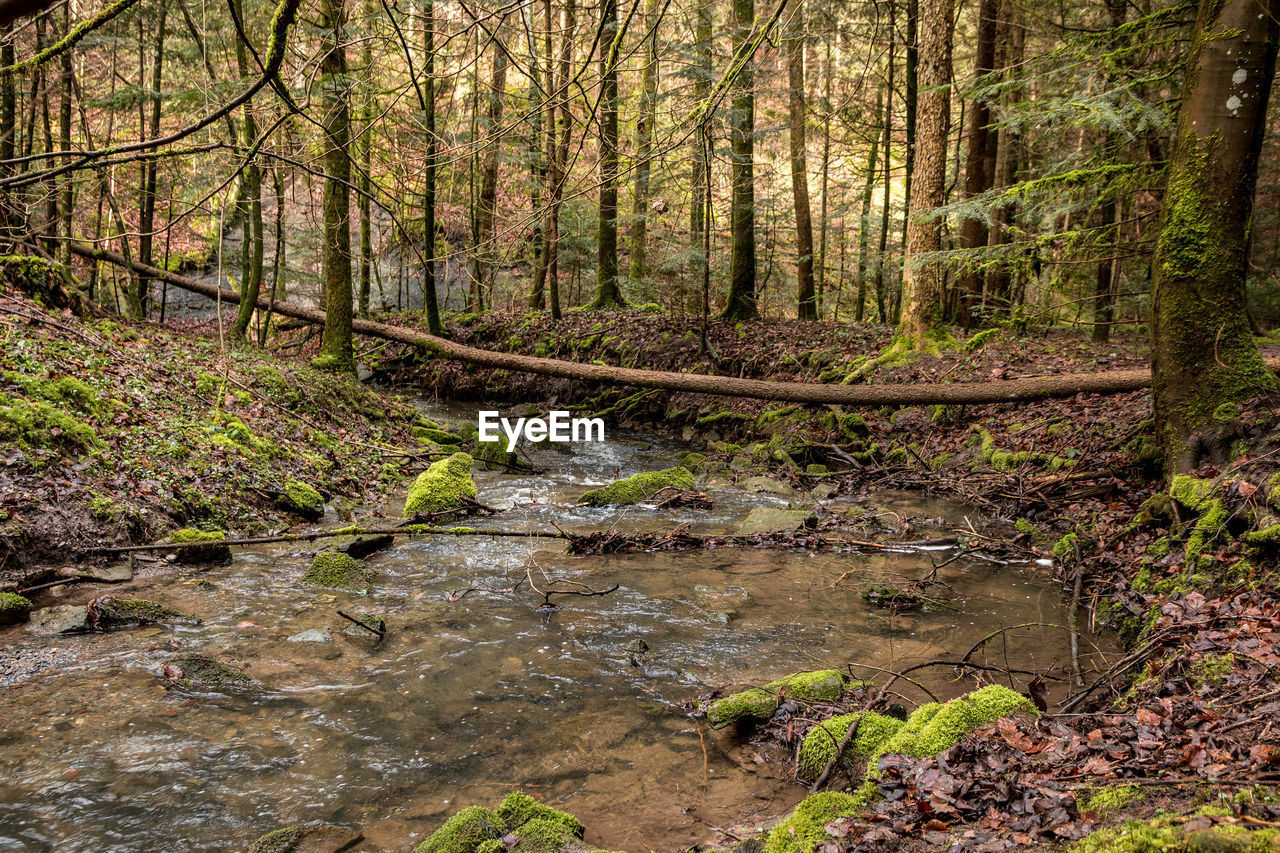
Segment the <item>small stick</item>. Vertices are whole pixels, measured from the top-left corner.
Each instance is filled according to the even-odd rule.
[[[336,613],[352,623],[373,633],[380,639],[385,639],[385,631],[377,629],[370,625],[349,615],[340,609]]]

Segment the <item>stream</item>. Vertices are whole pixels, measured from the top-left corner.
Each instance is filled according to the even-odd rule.
[[[143,567],[131,583],[108,588],[73,587],[52,603],[82,603],[97,594],[140,595],[201,618],[204,623],[52,638],[34,637],[21,626],[0,630],[0,655],[57,655],[58,664],[0,690],[0,851],[239,850],[260,833],[285,824],[319,820],[363,830],[366,850],[406,851],[463,806],[492,805],[517,786],[585,822],[588,842],[609,850],[670,852],[713,837],[715,828],[781,815],[805,793],[769,755],[709,730],[677,709],[716,687],[763,682],[797,670],[860,663],[883,668],[965,653],[976,640],[1001,627],[1030,622],[1063,623],[1065,609],[1057,589],[1028,565],[1003,565],[966,557],[949,562],[937,575],[963,596],[955,608],[898,615],[869,606],[857,593],[868,582],[920,577],[953,550],[809,553],[736,547],[676,553],[570,557],[553,540],[459,537],[406,538],[368,560],[380,572],[368,597],[300,585],[315,545],[293,543],[238,549],[232,564],[187,572]],[[528,455],[545,474],[476,473],[480,502],[509,511],[479,524],[511,529],[664,530],[683,525],[705,533],[732,531],[754,506],[786,506],[789,499],[728,485],[708,487],[714,509],[574,508],[581,491],[639,471],[669,467],[682,446],[664,439],[613,432],[605,443],[537,447]],[[241,695],[190,695],[166,689],[158,673],[179,648],[236,662],[262,683],[262,690]],[[1064,665],[1069,655],[1065,630],[1040,628],[1007,633],[988,659],[1028,670]],[[903,494],[881,494],[863,504],[899,518],[959,523],[972,513],[961,506]],[[555,609],[542,609],[525,576],[573,579],[610,595],[557,597]],[[348,634],[335,609],[385,616],[389,635],[381,644]],[[945,699],[973,687],[944,668],[919,673]],[[454,421],[475,417],[472,410],[425,402],[427,416]],[[946,534],[927,523],[918,525],[914,539]]]

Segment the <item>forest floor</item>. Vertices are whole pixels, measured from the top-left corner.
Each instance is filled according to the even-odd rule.
[[[974,407],[912,407],[859,412],[600,387],[422,359],[396,345],[361,343],[360,360],[379,378],[447,398],[499,400],[601,415],[613,426],[673,432],[691,448],[681,461],[702,477],[731,481],[765,472],[808,489],[824,483],[845,496],[897,489],[954,496],[1017,526],[1013,542],[1045,557],[1091,620],[1119,631],[1130,643],[1128,654],[1059,713],[989,726],[936,757],[896,760],[880,772],[881,801],[869,819],[821,819],[816,830],[824,853],[899,847],[997,850],[1086,839],[1083,850],[1276,849],[1279,814],[1263,784],[1279,780],[1280,604],[1272,574],[1280,557],[1280,433],[1274,400],[1264,398],[1223,420],[1241,452],[1235,464],[1174,481],[1171,500],[1159,479],[1146,392]],[[305,328],[280,336],[275,353],[224,342],[215,320],[188,321],[183,327],[84,319],[7,292],[0,295],[0,460],[0,581],[29,581],[96,545],[155,541],[180,526],[253,534],[306,519],[285,497],[294,481],[312,486],[338,507],[377,503],[429,461],[431,449],[411,434],[421,421],[409,403],[308,368],[315,340]],[[843,380],[889,340],[886,329],[777,321],[709,326],[710,356],[694,321],[632,311],[607,315],[576,313],[557,324],[541,317],[493,316],[449,328],[453,337],[471,345],[558,358],[801,382]],[[870,381],[921,382],[988,380],[1142,367],[1144,342],[1135,336],[1100,345],[1059,330],[1005,330],[911,363],[882,366]],[[791,738],[775,726],[758,737]],[[408,315],[388,321],[422,325]]]

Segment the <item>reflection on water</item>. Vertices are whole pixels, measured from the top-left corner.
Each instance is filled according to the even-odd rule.
[[[965,596],[960,609],[897,616],[871,608],[857,594],[859,583],[922,575],[946,553],[809,554],[747,549],[574,558],[544,540],[437,538],[405,541],[369,560],[381,572],[368,598],[299,586],[310,553],[290,544],[239,552],[234,564],[190,575],[165,575],[129,585],[166,605],[203,617],[204,624],[55,639],[52,646],[78,649],[75,661],[2,691],[0,713],[7,722],[0,748],[0,850],[227,850],[285,822],[320,820],[364,829],[367,850],[404,850],[463,805],[492,803],[516,786],[578,815],[588,827],[587,841],[609,849],[670,851],[688,846],[747,816],[780,814],[803,793],[752,748],[736,749],[675,709],[713,687],[764,681],[797,669],[860,663],[879,667],[963,654],[977,639],[1004,625],[1064,620],[1056,590],[1020,569],[960,558],[938,574]],[[614,442],[535,453],[546,475],[477,474],[482,503],[512,509],[497,521],[504,527],[598,529],[609,526],[728,530],[754,506],[786,503],[779,498],[713,487],[714,510],[576,509],[563,507],[584,489],[623,474],[671,465],[673,445]],[[244,696],[194,698],[167,692],[156,677],[166,658],[180,645],[238,662],[263,684],[263,691]],[[1048,628],[1012,633],[993,652],[1027,670],[1065,663],[1064,632]],[[554,611],[540,610],[524,578],[540,583],[545,574],[618,591],[605,597],[562,597]],[[390,633],[381,645],[347,635],[337,609],[384,614]],[[896,498],[898,514],[960,518],[957,507]],[[40,643],[18,628],[0,634],[11,652],[39,653]],[[947,696],[967,689],[938,671],[927,684]],[[310,628],[329,632],[329,642],[290,640]]]

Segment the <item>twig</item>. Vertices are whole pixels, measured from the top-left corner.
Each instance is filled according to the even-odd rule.
[[[420,535],[477,536],[544,538],[567,538],[565,534],[542,531],[525,531],[498,529],[454,528],[406,529],[402,527],[387,528],[341,528],[337,530],[197,542],[169,543],[155,543],[126,546],[98,546],[85,549],[84,554],[106,554],[169,550],[215,546],[241,546],[315,540],[342,536],[375,535],[409,536]]]
[[[351,616],[339,609],[336,613],[354,624],[367,630],[375,634],[380,640],[385,638],[385,631],[376,628],[366,623]]]

